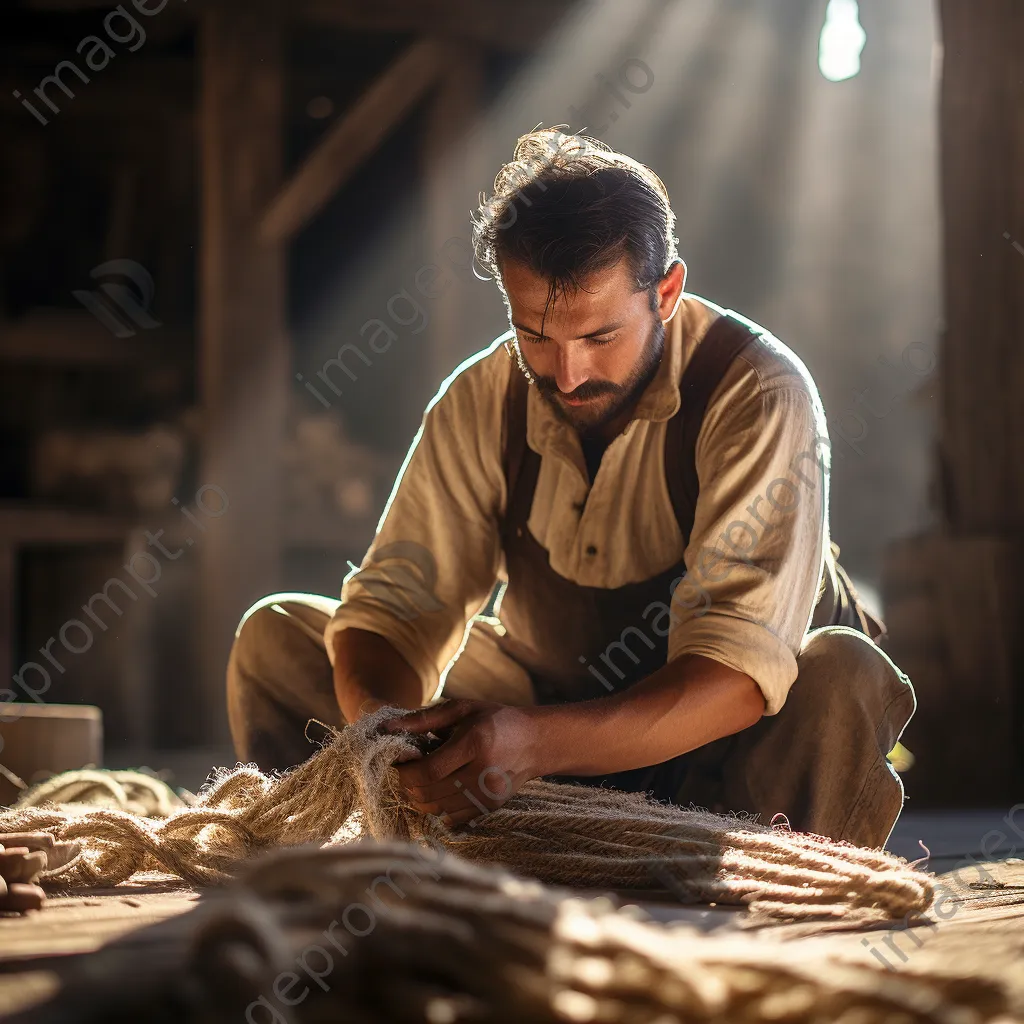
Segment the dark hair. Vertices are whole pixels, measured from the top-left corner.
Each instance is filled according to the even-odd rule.
[[[511,161],[500,168],[491,198],[480,197],[480,206],[473,220],[473,247],[478,264],[492,274],[504,293],[500,266],[507,260],[522,263],[551,282],[550,301],[560,292],[578,292],[587,276],[616,264],[624,256],[628,261],[638,288],[651,291],[653,309],[657,308],[655,287],[679,256],[673,231],[675,220],[664,183],[650,168],[590,137],[566,134],[557,128],[539,129],[519,138]]]

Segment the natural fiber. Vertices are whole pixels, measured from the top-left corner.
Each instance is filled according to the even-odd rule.
[[[84,854],[65,868],[61,878],[71,885],[114,885],[144,870],[164,870],[197,885],[222,884],[255,854],[275,847],[346,842],[361,835],[380,840],[414,840],[440,846],[468,860],[501,864],[546,882],[583,887],[671,891],[679,900],[747,904],[755,913],[785,920],[843,919],[845,923],[891,920],[924,913],[932,900],[932,879],[897,857],[824,838],[652,801],[643,795],[532,780],[504,805],[469,826],[452,830],[435,817],[418,814],[403,798],[394,765],[400,756],[422,748],[422,738],[377,732],[381,721],[407,713],[385,708],[342,730],[311,759],[283,777],[268,777],[249,765],[220,773],[193,805],[157,822],[115,810],[74,811],[64,808],[15,808],[0,814],[0,830],[51,830],[58,839],[81,841]]]
[[[119,809],[139,816],[164,818],[186,805],[185,801],[163,781],[141,771],[127,770],[116,771],[92,769],[78,769],[57,774],[24,791],[13,806],[23,808],[54,804],[61,805],[87,805]]]
[[[360,842],[334,848],[281,851],[249,867],[230,890],[194,911],[186,951],[124,967],[118,975],[89,971],[91,990],[63,992],[45,1015],[50,1024],[70,1024],[85,1004],[95,1024],[145,1019],[151,1024],[227,1024],[243,1020],[303,1024],[568,1024],[682,1024],[717,1021],[799,1024],[840,1021],[846,1024],[1009,1024],[1006,993],[997,982],[932,970],[919,962],[892,973],[870,957],[843,963],[817,939],[795,946],[741,935],[703,934],[689,927],[658,925],[636,906],[615,908],[608,899],[577,899],[501,870],[407,843]]]

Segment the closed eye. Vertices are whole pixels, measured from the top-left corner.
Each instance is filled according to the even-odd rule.
[[[612,334],[598,337],[590,336],[584,339],[593,345],[603,345],[612,343],[618,338],[617,332]],[[543,344],[549,341],[550,339],[519,330],[519,334],[520,340],[534,344]]]

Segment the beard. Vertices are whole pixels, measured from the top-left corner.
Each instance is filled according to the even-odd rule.
[[[621,414],[630,404],[635,404],[656,375],[664,352],[665,327],[660,318],[655,317],[643,353],[623,384],[616,384],[610,381],[588,380],[568,395],[560,391],[554,377],[537,377],[527,368],[517,345],[515,349],[520,367],[559,418],[570,425],[583,437],[595,434]],[[585,406],[577,407],[567,405],[562,401],[564,397],[593,400]]]

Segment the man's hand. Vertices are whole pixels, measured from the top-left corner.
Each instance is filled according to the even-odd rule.
[[[541,762],[541,743],[536,721],[529,708],[515,707],[488,701],[452,699],[403,717],[386,721],[382,726],[385,730],[418,733],[434,732],[444,739],[443,744],[428,754],[396,766],[401,783],[409,795],[412,806],[422,813],[442,816],[449,826],[465,823],[502,805],[528,780],[546,773]]]

